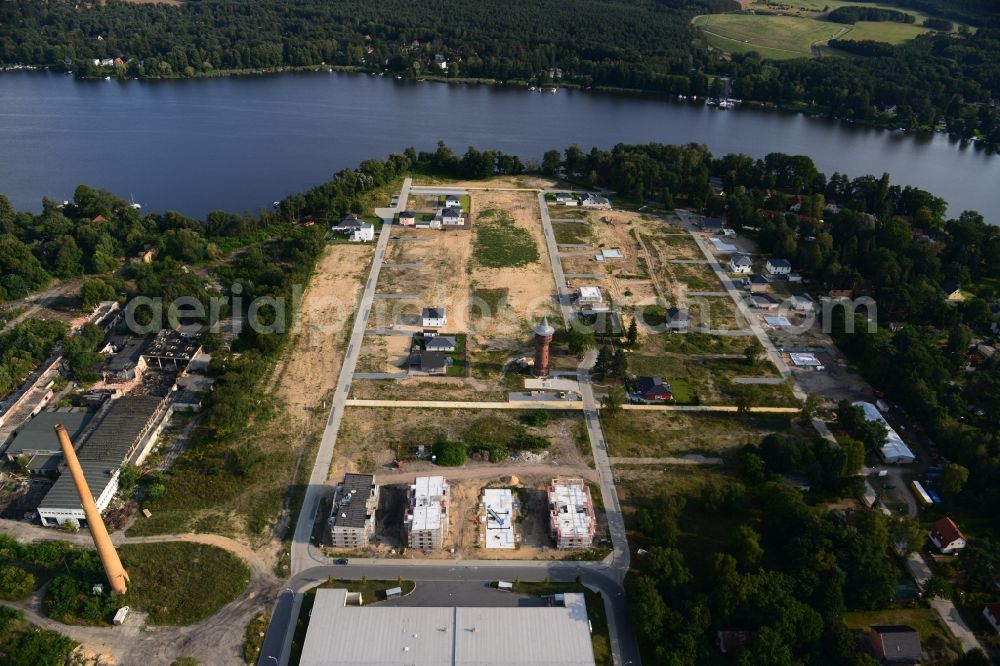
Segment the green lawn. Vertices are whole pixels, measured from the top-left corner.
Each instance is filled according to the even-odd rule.
[[[788,431],[792,422],[786,415],[752,414],[746,415],[686,412],[628,411],[611,419],[605,419],[604,427],[610,454],[616,457],[669,457],[692,453],[718,456],[750,442],[756,444],[769,433]]]
[[[839,39],[856,41],[869,40],[897,44],[910,40],[919,35],[931,31],[921,25],[892,22],[880,22],[858,21],[847,34],[842,35]]]
[[[509,213],[497,208],[487,208],[480,213],[474,226],[475,237],[474,246],[474,259],[481,265],[488,268],[520,267],[539,262],[539,252],[534,239],[528,231],[517,226]]]
[[[557,244],[579,244],[590,243],[594,240],[590,224],[571,222],[553,222],[552,225]]]
[[[845,624],[851,629],[867,630],[871,625],[898,624],[905,624],[916,630],[920,636],[921,643],[939,642],[946,645],[954,645],[954,639],[942,624],[938,616],[933,609],[918,606],[911,608],[896,608],[873,611],[854,611],[845,613],[843,617]]]
[[[671,357],[647,354],[634,353],[629,355],[629,371],[639,376],[647,375],[660,376],[673,386],[679,382],[686,382],[693,392],[691,402],[708,405],[715,404],[729,405],[736,404],[737,395],[745,386],[732,383],[734,377],[779,377],[771,362],[763,361],[752,367],[743,359],[692,359],[676,356]],[[752,385],[759,397],[753,404],[759,406],[793,406],[797,404],[787,384],[774,385]],[[750,339],[743,339],[747,344]]]
[[[660,334],[655,338],[655,342],[662,346],[662,351],[670,353],[695,354],[742,354],[748,343],[746,339],[740,336],[718,336],[700,332],[691,332],[686,334],[666,333]]]
[[[711,45],[721,50],[732,53],[744,53],[755,50],[767,59],[787,59],[811,56],[811,44],[826,41],[846,31],[850,26],[814,19],[791,16],[737,14],[715,14],[696,17],[693,23],[702,30]]]

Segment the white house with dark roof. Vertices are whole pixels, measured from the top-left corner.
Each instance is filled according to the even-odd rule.
[[[425,328],[441,328],[447,325],[447,318],[445,308],[441,307],[426,307],[422,309],[421,318],[421,325]]]
[[[446,208],[461,208],[461,201],[459,196],[455,195],[448,195],[445,197],[444,206]]]
[[[766,267],[767,272],[771,275],[783,275],[787,276],[791,271],[791,264],[787,259],[779,258],[772,258],[767,260]]]
[[[466,221],[465,215],[460,207],[445,207],[436,214],[435,218],[440,221],[443,226],[464,226]]]
[[[612,206],[608,198],[599,195],[588,193],[581,198],[580,202],[580,206],[588,208],[610,210]]]
[[[750,274],[752,271],[752,261],[750,257],[739,253],[731,255],[729,263],[729,271],[733,273],[742,274]]]
[[[399,214],[399,223],[403,226],[411,227],[415,226],[416,220],[416,214],[411,211],[404,211]]]
[[[349,240],[352,242],[370,242],[374,240],[374,225],[369,223],[364,223],[352,232]]]

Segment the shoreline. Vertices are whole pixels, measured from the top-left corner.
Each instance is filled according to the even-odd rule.
[[[137,81],[171,81],[239,77],[270,76],[305,73],[338,73],[361,74],[403,82],[418,83],[428,82],[455,85],[485,85],[498,88],[525,89],[534,84],[526,80],[514,79],[503,81],[488,77],[455,77],[428,75],[418,78],[398,78],[386,72],[375,72],[359,66],[309,65],[256,69],[223,69],[197,73],[193,76],[147,76],[140,78],[121,78],[116,76],[96,77],[80,77],[73,75],[75,81],[97,81],[110,79],[122,82]],[[945,128],[921,126],[909,129],[900,128],[890,119],[859,120],[832,115],[824,107],[795,104],[787,106],[755,101],[739,102],[734,110],[745,108],[757,111],[797,114],[829,121],[846,123],[860,127],[910,135],[915,138],[928,137],[934,134],[943,134],[959,143],[963,149],[970,146],[991,154],[1000,153],[1000,146],[989,145],[979,137],[963,138],[948,132]],[[576,83],[561,81],[540,87],[545,88],[559,88],[624,97],[636,97],[660,99],[675,102],[682,102],[695,106],[705,106],[709,98],[684,98],[679,95],[652,90],[606,86],[586,87]],[[73,74],[71,70],[61,70],[53,66],[3,66],[0,73],[30,71]]]

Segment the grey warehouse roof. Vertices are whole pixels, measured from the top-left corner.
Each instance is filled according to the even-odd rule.
[[[60,445],[54,427],[57,423],[65,426],[72,441],[78,436],[91,417],[90,413],[82,411],[43,411],[23,425],[16,433],[6,450],[6,455],[13,459],[26,452],[60,452]]]
[[[532,607],[457,607],[345,606],[346,591],[341,589],[318,589],[300,660],[302,666],[406,665],[411,666],[484,666],[488,665],[519,666],[594,666],[594,660],[583,594],[565,594],[566,606]]]

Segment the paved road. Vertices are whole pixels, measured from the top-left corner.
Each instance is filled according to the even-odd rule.
[[[309,551],[315,515],[322,494],[326,488],[326,481],[332,460],[338,432],[358,359],[367,323],[367,317],[356,316],[353,328],[333,398],[327,424],[321,439],[319,451],[313,467],[296,525],[291,548],[291,570],[293,574],[318,563],[325,563],[325,558],[315,558]],[[376,246],[369,277],[356,312],[363,313],[370,311],[381,267],[392,230],[391,220],[397,211],[405,210],[412,181],[405,178],[396,208],[384,208],[375,210],[382,219],[390,222],[382,226]]]
[[[555,280],[558,302],[564,321],[568,326],[573,320],[574,314],[564,272],[559,257],[559,253],[545,196],[546,192],[538,193],[538,201],[544,235],[553,275]]]
[[[968,652],[977,649],[982,650],[982,646],[951,600],[935,597],[928,602],[960,643],[964,652]]]

